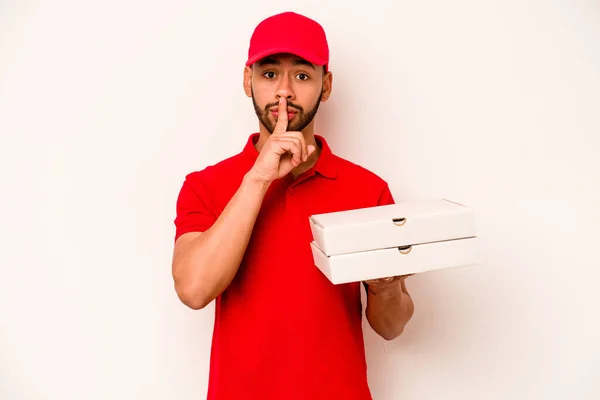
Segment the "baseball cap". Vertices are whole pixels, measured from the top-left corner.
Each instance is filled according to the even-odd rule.
[[[246,66],[250,65],[268,56],[279,53],[290,53],[302,58],[316,65],[323,66],[328,70],[329,58],[329,50],[325,31],[319,23],[303,15],[293,12],[285,12],[268,17],[258,24],[251,37]]]

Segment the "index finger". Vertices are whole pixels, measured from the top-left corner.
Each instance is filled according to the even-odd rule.
[[[274,132],[283,132],[287,131],[288,123],[287,103],[285,97],[281,97],[279,103],[277,121],[275,127]]]

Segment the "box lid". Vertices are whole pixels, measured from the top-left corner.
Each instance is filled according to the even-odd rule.
[[[400,202],[396,204],[313,215],[309,218],[314,241],[318,247],[328,255],[332,255],[377,249],[426,243],[471,237],[475,237],[475,230],[473,214],[471,209],[461,204],[445,199],[430,199],[426,200]]]
[[[428,199],[421,201],[408,201],[395,204],[350,210],[321,214],[316,214],[310,217],[316,224],[326,228],[331,228],[372,222],[387,221],[394,218],[409,218],[418,215],[431,215],[442,214],[450,212],[460,212],[464,211],[466,207],[458,203],[443,199]]]

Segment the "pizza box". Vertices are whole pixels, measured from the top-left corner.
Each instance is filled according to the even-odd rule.
[[[309,219],[313,242],[326,256],[333,256],[366,251],[395,248],[399,247],[476,237],[475,224],[473,211],[467,206],[445,199],[429,199],[400,202],[395,204],[312,215]]]
[[[310,243],[316,267],[334,284],[340,284],[403,275],[413,274],[436,270],[460,267],[471,266],[478,263],[477,244],[477,238],[465,238],[422,244],[395,247],[330,256],[326,255],[314,241]]]

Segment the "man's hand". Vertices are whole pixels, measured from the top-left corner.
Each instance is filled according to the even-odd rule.
[[[254,165],[251,170],[251,173],[266,184],[270,184],[274,180],[284,177],[296,167],[307,160],[310,155],[315,151],[315,146],[311,145],[307,145],[302,133],[297,131],[287,131],[288,121],[287,103],[285,98],[281,98],[279,104],[277,122],[273,133],[265,143]]]
[[[367,285],[367,289],[374,295],[388,293],[396,291],[401,290],[403,291],[405,279],[415,274],[406,274],[408,275],[403,275],[383,278],[363,281]]]
[[[414,304],[406,288],[405,282],[406,278],[414,274],[412,274],[398,276],[364,281],[367,291],[367,302],[366,315],[371,327],[382,337],[387,340],[391,340],[397,337],[403,332],[406,325],[411,318],[414,312]]]

